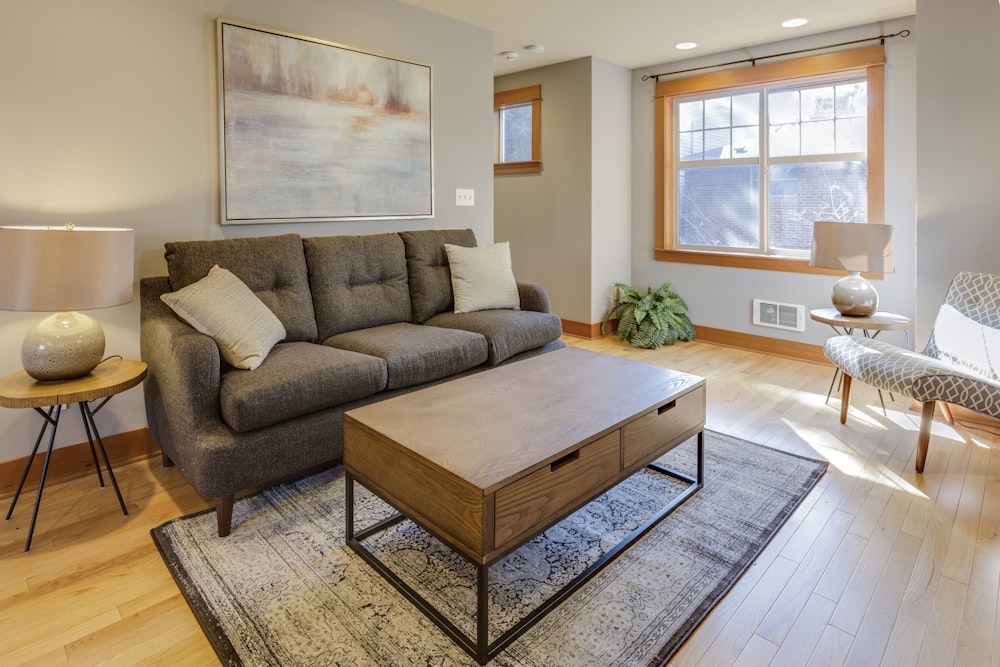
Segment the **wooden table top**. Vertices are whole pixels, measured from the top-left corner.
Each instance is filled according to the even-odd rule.
[[[413,453],[484,490],[494,489],[547,458],[607,434],[643,413],[704,384],[704,378],[635,361],[575,348],[567,348],[423,389],[349,411],[344,419],[351,419],[400,444]]]
[[[833,326],[837,326],[850,329],[883,330],[904,330],[912,327],[912,320],[902,315],[881,311],[875,313],[869,316],[851,316],[842,314],[834,308],[818,308],[810,311],[810,316],[813,320]]]
[[[69,380],[52,382],[40,382],[31,377],[23,370],[18,371],[0,379],[0,407],[15,408],[37,408],[58,405],[65,405],[112,396],[137,385],[143,381],[147,372],[147,366],[144,362],[126,359],[111,358],[99,364],[89,375]]]

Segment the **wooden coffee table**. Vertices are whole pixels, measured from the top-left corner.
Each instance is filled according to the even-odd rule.
[[[567,348],[349,411],[344,416],[344,464],[346,483],[346,542],[482,665],[487,662],[702,486],[705,412],[705,379],[608,355]],[[648,465],[687,484],[686,489],[624,540],[494,642],[489,642],[488,596],[489,566],[643,467]],[[361,541],[408,517],[477,567],[476,638],[468,636],[375,556]],[[357,532],[354,525],[354,481],[358,481],[400,513]],[[651,462],[697,434],[697,475],[686,475]]]

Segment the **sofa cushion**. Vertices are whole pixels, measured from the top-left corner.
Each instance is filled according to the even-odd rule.
[[[449,244],[467,247],[476,247],[475,235],[471,229],[463,230],[425,230],[401,232],[400,236],[405,246],[413,320],[419,324],[439,313],[453,310],[454,305],[450,271],[444,245]]]
[[[562,333],[560,318],[555,314],[530,311],[498,310],[486,310],[470,313],[443,313],[428,319],[426,325],[471,331],[485,336],[488,346],[488,364],[492,366],[501,363],[516,354],[539,347],[560,337]]]
[[[294,342],[278,344],[264,362],[254,371],[232,370],[224,374],[221,381],[220,406],[223,421],[236,432],[246,432],[378,393],[386,387],[386,364],[382,359],[349,351],[311,343]]]
[[[345,236],[304,238],[303,243],[318,331],[318,341],[340,333],[394,323],[411,321],[411,307],[404,244],[397,233],[364,236]]]
[[[206,277],[175,292],[162,294],[160,298],[179,316],[198,331],[212,337],[216,342],[224,359],[231,365],[240,369],[253,370],[261,364],[275,344],[285,337],[285,330],[280,321],[249,288],[232,273],[215,264]]]
[[[452,330],[405,323],[398,323],[369,329],[341,334],[324,341],[325,345],[378,357],[385,361],[388,375],[387,390],[412,386],[442,378],[471,369],[488,361],[487,340],[481,335],[466,331]]]
[[[286,331],[285,341],[317,341],[316,325],[305,260],[300,237],[294,234],[249,238],[170,242],[165,244],[165,252],[171,289],[177,291],[205,277],[214,264],[228,269],[248,286],[280,320]]]
[[[503,242],[480,247],[470,248],[448,244],[444,246],[448,259],[454,298],[454,313],[461,313],[492,309],[519,309],[520,299],[517,285],[512,270],[509,243]]]

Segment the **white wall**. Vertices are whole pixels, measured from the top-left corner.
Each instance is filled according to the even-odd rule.
[[[614,299],[614,282],[629,282],[631,271],[631,118],[630,97],[631,75],[628,70],[593,57],[592,114],[591,140],[592,148],[591,258],[590,309],[588,324],[601,321]]]
[[[133,0],[47,0],[43,2],[5,2],[0,23],[0,79],[3,83],[0,142],[0,224],[63,224],[70,219],[79,225],[130,226],[136,228],[136,278],[164,274],[163,243],[167,241],[295,233],[308,236],[373,233],[417,228],[473,228],[481,244],[493,241],[493,180],[491,164],[492,34],[391,0],[161,0],[147,3]],[[215,19],[221,17],[409,59],[432,66],[435,212],[434,219],[223,227],[218,224],[218,124]],[[129,305],[91,312],[105,325],[108,353],[139,357],[138,301]],[[26,457],[41,421],[32,410],[0,410],[0,461]],[[20,369],[19,347],[25,331],[45,314],[0,312],[0,375]],[[113,399],[97,418],[104,435],[146,426],[140,390],[133,390]],[[56,443],[60,446],[86,440],[78,418],[65,420]],[[474,187],[476,207],[455,208],[454,190]]]
[[[916,308],[918,345],[924,345],[952,275],[959,271],[1000,272],[1000,197],[997,162],[1000,151],[1000,39],[1000,6],[992,0],[964,0],[954,4],[931,0],[917,0],[918,53],[917,140],[918,188]]]
[[[911,29],[911,36],[886,41],[885,92],[885,221],[894,226],[896,272],[875,283],[880,295],[880,308],[912,317],[914,313],[916,164],[916,46],[920,36],[914,28],[914,18],[910,18],[747,49],[636,70],[632,76],[632,284],[641,288],[669,281],[688,304],[692,320],[696,325],[811,344],[821,344],[830,334],[829,327],[807,320],[805,332],[797,333],[752,325],[752,299],[759,298],[805,305],[807,309],[830,306],[829,293],[835,278],[793,273],[706,266],[657,261],[653,257],[655,235],[654,102],[655,80],[642,81],[642,76],[842,42]],[[907,340],[901,332],[885,333],[886,339],[899,344],[912,343],[912,334]]]

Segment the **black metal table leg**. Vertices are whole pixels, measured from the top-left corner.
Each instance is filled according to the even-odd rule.
[[[35,443],[27,460],[26,464],[6,515],[5,520],[10,520],[15,506],[27,477],[38,449],[41,441],[49,424],[53,424],[52,414],[57,406],[51,406],[47,413],[38,408],[34,408],[42,416],[44,420]]]
[[[479,563],[456,551],[476,568],[477,590],[476,615],[476,637],[470,637],[366,547],[361,541],[407,518],[432,534],[425,526],[399,512],[356,533],[354,529],[354,478],[345,471],[346,529],[347,544],[397,590],[481,665],[486,664],[543,617],[607,566],[622,552],[651,530],[689,498],[704,486],[704,430],[697,433],[696,468],[695,477],[655,462],[648,464],[647,468],[686,483],[683,490],[627,536],[491,643],[489,639],[489,563]]]
[[[84,409],[84,402],[78,404],[80,411],[81,417],[88,440],[89,447],[101,487],[104,488],[105,484],[95,448],[94,438],[92,434],[91,427]]]
[[[54,417],[51,416],[52,411],[47,415],[39,437],[39,442],[46,428],[51,424],[51,432],[40,478],[25,545],[25,552],[29,551],[42,495],[48,467],[52,452],[56,433],[61,412],[61,406],[54,406]],[[12,501],[11,507],[7,517],[9,519],[29,468],[34,457],[34,450],[26,467],[16,495]]]
[[[94,412],[90,410],[89,402],[83,401],[79,404],[84,415],[84,421],[89,423],[88,438],[91,432],[103,459],[110,479],[124,516],[128,516],[128,512],[121,493],[102,440],[94,420]],[[98,467],[98,475],[103,487],[103,478],[101,478],[99,466]],[[107,402],[106,400],[96,408],[99,409]]]

